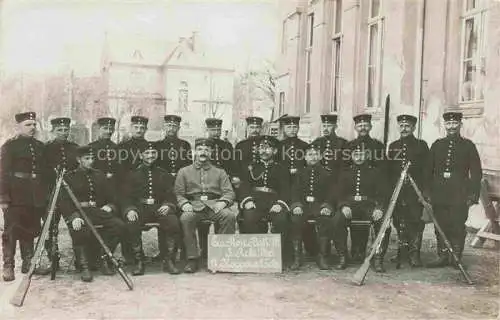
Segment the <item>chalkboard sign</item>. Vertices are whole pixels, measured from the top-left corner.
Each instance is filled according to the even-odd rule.
[[[247,273],[277,273],[282,272],[282,268],[281,245],[280,234],[210,234],[208,237],[208,269],[213,272],[219,271],[222,272]]]

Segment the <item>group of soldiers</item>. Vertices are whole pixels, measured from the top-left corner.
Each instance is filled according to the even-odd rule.
[[[336,135],[337,115],[321,115],[323,135],[309,144],[298,138],[300,117],[287,116],[280,118],[285,138],[279,142],[275,137],[261,134],[263,118],[247,117],[247,138],[233,146],[221,138],[222,119],[206,119],[207,137],[196,139],[194,147],[177,136],[182,118],[175,115],[165,115],[165,138],[151,143],[144,138],[149,120],[141,116],[131,116],[131,137],[117,144],[111,140],[116,124],[113,118],[98,118],[99,136],[97,140],[82,147],[68,140],[71,124],[70,118],[56,118],[51,121],[54,139],[45,145],[36,139],[36,115],[33,111],[15,115],[19,133],[1,147],[0,203],[4,214],[4,229],[2,235],[3,263],[3,280],[14,281],[14,258],[18,239],[20,244],[23,274],[28,271],[34,252],[33,243],[38,234],[58,173],[65,169],[64,178],[93,224],[101,226],[100,234],[113,253],[121,242],[122,254],[134,265],[132,275],[141,275],[146,273],[141,234],[145,223],[158,223],[158,245],[164,271],[174,275],[180,273],[176,263],[177,252],[180,248],[186,261],[183,271],[187,273],[197,272],[201,258],[197,236],[206,237],[207,230],[199,221],[213,221],[215,233],[265,233],[269,231],[281,234],[284,265],[293,270],[299,269],[303,260],[303,248],[316,258],[318,268],[325,270],[330,268],[327,257],[330,253],[332,239],[337,253],[336,269],[345,269],[348,262],[360,262],[365,256],[370,224],[378,232],[392,193],[406,163],[411,162],[409,172],[434,209],[434,215],[460,257],[464,248],[465,226],[469,206],[478,202],[480,181],[482,177],[481,163],[475,145],[460,135],[463,114],[451,111],[443,114],[446,136],[434,142],[430,150],[426,142],[415,137],[416,117],[404,114],[397,117],[401,137],[386,148],[383,143],[371,137],[371,114],[360,114],[353,118],[357,137],[350,142]],[[73,241],[76,263],[83,281],[93,281],[92,272],[99,263],[104,274],[114,274],[110,261],[98,261],[90,243],[95,242],[76,205],[65,192],[61,192],[57,206],[56,223],[62,216],[67,224]],[[424,223],[422,219],[423,206],[406,178],[398,198],[393,221],[398,233],[400,251],[407,248],[410,266],[421,267],[420,252]],[[427,265],[433,267],[445,266],[452,263],[442,238],[437,234],[438,259]],[[383,260],[388,247],[390,228],[386,232],[381,247],[372,261],[376,272],[384,272]],[[48,251],[58,249],[51,239],[45,244]],[[348,256],[348,244],[348,228],[351,236],[351,250]]]

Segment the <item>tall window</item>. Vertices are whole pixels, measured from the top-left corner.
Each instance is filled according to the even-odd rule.
[[[285,92],[280,92],[279,95],[279,106],[278,115],[280,116],[284,114],[285,108]]]
[[[463,6],[462,25],[461,75],[460,82],[460,103],[468,103],[480,101],[484,100],[484,88],[486,49],[486,11],[486,0],[464,0]]]
[[[179,110],[183,111],[187,111],[188,109],[188,83],[185,81],[181,81],[180,84],[180,86],[178,90],[178,106]]]
[[[310,113],[311,97],[311,73],[312,51],[313,45],[314,23],[314,13],[310,13],[307,17],[308,21],[307,20],[308,26],[307,40],[306,55],[306,74],[305,107],[305,113]]]
[[[383,17],[381,14],[381,0],[369,0],[369,7],[368,30],[368,50],[366,80],[366,106],[369,108],[380,106],[381,74],[382,66],[383,38]]]
[[[281,51],[282,54],[286,54],[288,42],[287,27],[287,20],[289,19],[285,19],[282,24],[282,28]]]
[[[332,27],[332,64],[331,79],[332,83],[331,86],[330,107],[330,111],[334,112],[338,111],[340,106],[341,84],[341,61],[342,27],[342,0],[337,0],[332,3],[332,14],[333,20]]]

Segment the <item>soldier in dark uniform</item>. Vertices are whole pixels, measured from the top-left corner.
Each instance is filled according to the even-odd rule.
[[[282,251],[284,251],[289,229],[289,215],[290,209],[289,205],[291,192],[290,175],[286,168],[274,160],[279,142],[277,139],[271,136],[261,136],[259,139],[259,162],[249,165],[245,175],[242,180],[240,195],[240,202],[242,221],[240,233],[262,233],[265,227],[267,230],[267,223],[263,219],[272,221],[272,233],[281,233]]]
[[[317,258],[317,265],[322,270],[326,270],[329,268],[326,261],[326,257],[330,243],[333,230],[333,209],[329,203],[331,197],[330,193],[332,184],[332,175],[321,165],[321,151],[322,147],[319,142],[310,144],[306,152],[306,158],[307,166],[299,171],[292,188],[291,221],[291,235],[294,257],[291,269],[295,270],[299,268],[301,263],[302,249],[302,233],[303,227],[308,219],[312,219],[316,220],[318,231],[319,252]]]
[[[405,165],[410,161],[409,173],[422,191],[424,187],[424,181],[425,167],[427,163],[429,154],[429,149],[426,142],[416,138],[413,134],[417,121],[416,117],[404,114],[397,117],[401,138],[393,142],[389,145],[388,156],[389,161],[388,166],[390,185],[394,189],[400,177],[401,172]],[[423,204],[420,203],[416,194],[408,179],[406,179],[398,198],[393,216],[393,222],[398,232],[398,251],[397,260],[400,262],[402,250],[406,249],[408,253],[409,263],[412,267],[421,267],[420,252],[422,236],[425,225],[422,220]]]
[[[70,132],[71,118],[59,117],[51,120],[52,129],[51,131],[55,138],[46,144],[45,160],[47,166],[51,169],[48,173],[48,182],[49,190],[53,190],[57,177],[56,170],[60,170],[65,169],[67,172],[75,169],[78,167],[77,154],[78,145],[75,143],[68,140]],[[56,264],[59,269],[59,250],[57,240],[58,234],[58,227],[61,216],[60,211],[57,211],[53,218],[53,227],[52,234],[54,238],[50,237],[46,240],[45,245],[49,257],[54,257],[57,259]],[[53,238],[56,240],[54,247],[56,252],[52,255],[52,242]]]
[[[177,197],[177,202],[178,206],[181,210],[181,215],[180,219],[183,231],[185,248],[188,261],[184,269],[185,273],[193,273],[197,271],[199,254],[196,241],[196,229],[198,222],[202,219],[208,219],[213,221],[215,225],[215,232],[223,234],[231,234],[235,233],[237,209],[235,202],[235,195],[229,177],[225,171],[212,165],[210,159],[213,149],[213,143],[211,139],[201,138],[195,140],[194,163],[181,169],[176,178],[174,191]]]
[[[337,178],[343,166],[343,160],[342,155],[347,143],[347,140],[336,135],[335,129],[337,128],[337,115],[325,114],[321,116],[323,136],[318,138],[313,141],[313,145],[319,145],[321,149],[322,157],[321,163],[331,174],[334,180]]]
[[[280,141],[278,149],[277,158],[279,163],[286,168],[289,174],[289,181],[293,184],[298,171],[305,167],[305,151],[308,145],[306,142],[297,137],[299,128],[300,117],[294,116],[284,116],[279,119],[280,124],[283,126],[284,140]],[[314,227],[308,224],[304,224],[303,235],[303,240],[306,251],[310,256],[316,256],[318,252],[318,245],[316,242],[316,237]]]
[[[175,178],[178,171],[182,168],[191,164],[192,163],[191,146],[187,141],[178,138],[178,132],[180,128],[181,117],[174,115],[166,115],[164,118],[166,135],[164,139],[156,142],[156,147],[158,151],[158,156],[157,165],[164,169]]]
[[[117,144],[110,139],[114,133],[116,120],[114,118],[104,117],[97,119],[97,123],[99,126],[99,136],[97,140],[89,144],[95,154],[94,168],[103,172],[108,182],[115,186],[117,181],[115,176],[118,172],[119,168],[119,152]]]
[[[235,164],[234,168],[235,172],[233,176],[232,182],[235,187],[238,187],[241,182],[241,178],[247,174],[249,164],[250,165],[258,162],[259,158],[258,143],[259,145],[258,139],[261,134],[263,119],[259,117],[246,117],[247,127],[247,138],[237,143],[235,147],[234,154]]]
[[[119,168],[120,174],[119,178],[123,179],[141,163],[140,152],[149,144],[144,137],[147,130],[149,119],[142,116],[131,116],[130,133],[131,137],[119,143],[117,147],[118,151]],[[122,253],[127,264],[131,264],[134,259],[130,242],[126,240],[122,245]]]
[[[211,163],[217,167],[225,170],[227,174],[231,177],[234,175],[234,171],[233,167],[234,163],[233,158],[234,153],[233,146],[227,141],[220,139],[221,137],[222,120],[214,118],[209,118],[205,120],[208,136],[214,143],[214,153]]]
[[[335,193],[334,202],[338,210],[334,217],[335,230],[334,233],[334,239],[337,251],[339,255],[339,262],[335,269],[344,269],[346,265],[347,239],[347,228],[351,223],[352,220],[363,221],[372,221],[376,233],[378,233],[382,224],[383,212],[387,204],[387,198],[386,185],[383,181],[383,177],[381,169],[372,165],[371,161],[367,161],[370,155],[368,150],[354,149],[351,157],[352,163],[341,172]],[[351,246],[352,256],[354,261],[363,261],[365,254],[369,231],[365,226],[364,229],[356,231],[356,237],[351,237]],[[389,240],[390,232],[386,232],[380,248],[380,251],[374,258],[373,264],[376,272],[384,272],[383,259],[388,246]],[[351,235],[353,232],[353,227],[351,224]]]
[[[384,144],[380,141],[371,137],[370,132],[372,128],[372,124],[371,122],[372,116],[369,114],[360,114],[353,117],[355,125],[355,130],[358,134],[357,138],[348,142],[346,147],[349,151],[348,153],[357,148],[364,150],[368,150],[368,160],[371,164],[380,168],[385,172],[386,161],[385,152],[385,148]],[[349,159],[346,164],[350,164]]]
[[[19,135],[6,141],[1,148],[0,183],[0,203],[4,216],[4,229],[2,233],[3,273],[3,281],[13,281],[15,277],[14,271],[16,244],[19,239],[22,259],[22,273],[27,273],[30,267],[34,251],[33,239],[40,234],[40,220],[43,215],[46,204],[47,190],[45,180],[47,176],[47,168],[44,160],[44,144],[35,138],[36,130],[36,112],[30,112],[15,114],[15,119],[18,124]]]
[[[148,122],[148,118],[141,116],[131,116],[131,137],[123,141],[118,144],[119,155],[120,169],[123,174],[126,175],[131,171],[135,169],[141,162],[140,155],[141,151],[149,144],[144,137],[147,130]]]
[[[118,216],[117,198],[115,190],[102,171],[92,168],[95,156],[95,151],[89,146],[83,146],[78,149],[78,157],[79,167],[75,170],[70,172],[66,175],[65,180],[73,192],[85,212],[94,225],[103,225],[103,229],[101,233],[104,241],[109,248],[111,252],[114,252],[119,243],[123,240],[126,234],[125,224]],[[92,281],[92,276],[90,273],[88,259],[93,259],[94,252],[89,251],[89,245],[94,243],[94,236],[85,224],[74,204],[65,191],[61,192],[60,209],[65,218],[66,222],[71,226],[70,231],[73,241],[77,259],[81,268],[83,281]],[[103,274],[109,275],[113,274],[112,265],[110,261],[106,261],[101,265]]]
[[[160,224],[161,233],[165,237],[159,237],[159,247],[162,252],[160,254],[163,259],[163,270],[172,274],[180,274],[175,265],[175,254],[176,242],[180,240],[180,223],[177,214],[176,198],[173,191],[173,178],[168,172],[154,164],[159,154],[150,142],[148,147],[140,146],[142,163],[135,169],[129,172],[123,184],[123,201],[122,205],[125,219],[127,223],[128,233],[131,238],[131,243],[136,265],[132,275],[143,275],[145,271],[143,259],[142,238],[142,225],[149,222],[156,222]]]
[[[427,167],[430,186],[430,198],[435,217],[460,259],[464,248],[466,233],[465,224],[470,206],[478,203],[482,174],[481,161],[475,145],[472,141],[461,136],[460,131],[462,124],[462,113],[456,112],[445,112],[443,116],[447,137],[436,140],[432,145],[430,151],[429,163]],[[430,263],[428,267],[441,267],[449,265],[450,257],[442,239],[436,230],[438,259]],[[457,267],[456,263],[452,264]]]

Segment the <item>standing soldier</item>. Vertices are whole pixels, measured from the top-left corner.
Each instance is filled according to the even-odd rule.
[[[70,130],[71,118],[59,117],[51,120],[52,129],[51,131],[54,136],[54,139],[46,144],[45,160],[49,170],[48,173],[48,185],[51,191],[54,188],[57,176],[55,171],[64,169],[68,172],[78,168],[77,153],[78,145],[75,143],[68,140]],[[56,265],[59,269],[59,251],[57,239],[58,235],[58,227],[61,216],[60,212],[57,211],[53,219],[52,233],[53,237],[49,237],[44,244],[49,256],[57,258]],[[55,240],[56,242],[54,246],[56,252],[52,254],[52,241]]]
[[[289,214],[290,210],[289,206],[291,189],[289,173],[285,167],[274,160],[279,142],[277,139],[271,136],[262,136],[259,140],[259,161],[248,166],[246,173],[243,177],[240,194],[240,206],[242,210],[242,233],[264,233],[267,228],[267,221],[271,221],[272,225],[272,233],[281,233],[282,251],[284,252],[289,226]]]
[[[222,120],[214,118],[209,118],[205,120],[207,130],[208,138],[213,140],[214,146],[214,153],[212,161],[211,160],[212,164],[219,168],[224,169],[229,176],[233,177],[234,173],[233,166],[233,146],[227,141],[221,139]]]
[[[338,210],[334,217],[335,230],[334,235],[334,239],[337,251],[339,255],[339,262],[335,269],[344,269],[346,265],[347,239],[347,227],[351,224],[351,234],[353,231],[352,220],[357,221],[372,221],[376,233],[378,233],[382,223],[383,211],[387,204],[387,195],[381,169],[374,166],[371,162],[366,160],[369,156],[369,150],[354,149],[351,154],[352,163],[342,171],[336,189],[334,202]],[[356,237],[352,237],[351,242],[351,250],[353,261],[361,262],[365,257],[367,241],[369,234],[369,228],[365,227],[361,230],[357,230]],[[380,248],[380,252],[374,256],[374,267],[376,272],[384,272],[383,259],[388,246],[389,240],[390,232],[386,232]]]
[[[189,142],[179,138],[178,135],[182,118],[176,115],[164,115],[166,137],[164,139],[156,142],[156,147],[158,151],[158,156],[157,165],[166,170],[174,179],[180,169],[191,164],[192,163],[191,148]]]
[[[371,137],[370,133],[372,129],[372,125],[371,121],[372,117],[370,114],[360,114],[353,117],[355,125],[355,130],[358,134],[357,138],[348,142],[346,147],[350,152],[357,148],[363,150],[368,150],[367,157],[368,155],[368,160],[371,164],[381,168],[385,172],[385,148],[384,144],[380,141]],[[348,165],[350,162],[348,160]]]
[[[436,220],[443,230],[460,260],[461,259],[464,247],[466,234],[465,224],[470,206],[478,203],[482,174],[481,161],[475,145],[472,141],[461,136],[460,131],[462,124],[462,113],[456,112],[445,112],[443,116],[447,137],[436,140],[431,146],[428,169],[430,188],[430,198]],[[435,230],[437,241],[438,259],[430,263],[428,267],[442,267],[449,264],[450,256],[439,233]],[[453,267],[458,267],[455,262]]]
[[[120,168],[120,178],[124,178],[141,163],[140,153],[148,144],[144,137],[147,130],[148,122],[148,118],[141,116],[131,116],[131,123],[130,128],[131,134],[130,138],[123,141],[118,144],[118,157]],[[122,245],[122,253],[127,264],[134,260],[131,245],[127,240]]]
[[[13,281],[15,277],[14,270],[16,245],[19,239],[22,259],[22,273],[27,273],[30,267],[34,251],[33,239],[40,234],[40,220],[43,215],[46,204],[47,190],[45,182],[47,171],[44,160],[44,144],[35,138],[36,130],[36,112],[27,112],[14,115],[18,126],[19,135],[6,141],[1,148],[1,158],[0,204],[4,214],[4,229],[2,235],[3,269],[3,281]]]
[[[68,185],[71,189],[80,205],[94,225],[103,225],[102,235],[105,243],[113,254],[119,243],[123,241],[126,231],[124,222],[118,217],[117,198],[115,190],[113,185],[111,185],[103,172],[92,167],[95,153],[90,146],[83,146],[78,149],[78,157],[79,167],[75,170],[67,174],[65,178]],[[92,281],[92,276],[89,271],[89,267],[88,258],[94,259],[94,252],[90,252],[88,245],[95,242],[91,240],[93,235],[85,224],[74,204],[66,192],[62,192],[60,207],[67,223],[70,227],[70,232],[73,240],[76,257],[81,268],[83,281]],[[110,275],[114,274],[112,263],[106,259],[101,265],[103,274]]]
[[[307,166],[299,171],[297,178],[293,185],[291,210],[292,212],[291,221],[292,225],[291,230],[291,234],[294,257],[293,263],[290,269],[295,270],[299,268],[301,263],[302,249],[302,232],[304,224],[310,219],[314,219],[318,229],[318,235],[319,252],[317,258],[317,265],[322,270],[328,270],[328,265],[326,259],[327,252],[330,245],[331,237],[333,229],[332,216],[333,209],[329,203],[332,183],[330,173],[321,165],[321,150],[322,146],[318,143],[313,143],[308,146],[306,153],[306,158]]]
[[[163,259],[163,270],[172,274],[179,274],[179,270],[175,267],[175,252],[176,244],[180,239],[180,223],[177,214],[176,199],[173,190],[174,178],[163,169],[154,165],[154,163],[158,157],[158,153],[150,142],[147,147],[142,146],[140,147],[142,163],[128,174],[123,184],[123,206],[124,217],[127,222],[128,233],[132,238],[131,246],[133,251],[136,265],[132,275],[143,275],[145,271],[143,259],[143,251],[141,234],[143,224],[150,222],[159,222],[162,232],[158,232],[164,236],[159,238],[159,247],[161,251],[160,255]]]
[[[114,118],[104,117],[96,120],[99,127],[99,135],[97,140],[88,144],[94,152],[95,159],[93,164],[94,168],[103,172],[107,180],[114,186],[116,181],[115,176],[118,171],[119,164],[118,157],[118,147],[116,143],[111,140],[111,138],[115,131],[115,125],[116,121]]]
[[[188,260],[184,270],[187,273],[193,273],[197,271],[199,254],[196,241],[196,229],[198,222],[202,219],[209,219],[215,223],[215,232],[223,234],[231,234],[235,233],[237,209],[233,204],[235,199],[235,195],[229,177],[225,171],[212,165],[210,161],[210,157],[212,153],[213,143],[210,139],[200,138],[195,141],[194,163],[181,169],[176,177],[174,190],[177,197],[177,203],[182,212],[180,219],[184,236],[184,243]]]
[[[422,191],[424,187],[424,181],[425,167],[428,161],[429,149],[426,142],[417,138],[413,135],[417,122],[417,118],[411,115],[401,114],[397,118],[401,138],[393,142],[389,145],[388,156],[389,163],[388,165],[390,185],[394,189],[399,179],[402,170],[409,160],[411,163],[408,171]],[[393,217],[393,222],[398,232],[398,254],[396,258],[398,262],[400,261],[403,247],[407,249],[410,267],[421,267],[420,252],[423,231],[425,226],[422,220],[423,204],[420,203],[416,193],[406,178],[397,201]]]
[[[319,145],[322,156],[321,162],[325,169],[331,173],[333,180],[337,179],[340,172],[343,166],[343,162],[342,155],[347,143],[347,140],[341,137],[337,136],[335,131],[337,127],[337,115],[325,114],[321,116],[323,136],[313,141],[313,145]]]
[[[148,122],[148,118],[141,116],[132,116],[130,130],[131,128],[131,136],[128,140],[123,141],[118,144],[120,167],[121,172],[126,175],[131,171],[135,169],[141,162],[140,154],[143,149],[149,144],[144,137],[147,130]]]
[[[277,157],[279,163],[287,169],[290,183],[294,185],[298,171],[305,167],[306,163],[305,158],[305,151],[308,145],[306,142],[297,137],[299,128],[300,117],[294,116],[284,116],[279,119],[280,124],[283,126],[284,138],[279,144]],[[315,231],[312,225],[306,224],[305,223],[303,231],[303,240],[305,249],[310,256],[316,256],[318,252],[318,245],[316,241]]]
[[[249,165],[257,163],[259,159],[258,138],[261,135],[263,119],[259,117],[246,117],[247,127],[247,138],[237,143],[235,147],[234,156],[234,169],[235,171],[232,182],[237,188],[241,182],[242,177],[245,176]]]

